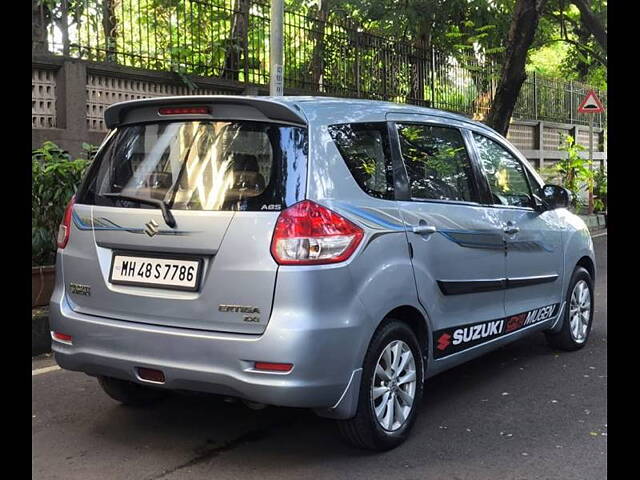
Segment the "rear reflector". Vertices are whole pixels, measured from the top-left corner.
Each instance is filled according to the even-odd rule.
[[[288,372],[293,368],[293,364],[285,363],[281,363],[259,362],[255,362],[254,368],[257,370],[270,371]]]
[[[159,114],[164,115],[172,115],[195,114],[208,114],[209,110],[208,107],[164,107],[159,109]]]
[[[159,370],[140,367],[137,368],[139,377],[144,380],[146,380],[158,383],[165,383],[165,376],[163,372]]]
[[[71,345],[72,343],[72,336],[58,332],[52,332],[52,335],[53,339],[57,340],[57,341]]]

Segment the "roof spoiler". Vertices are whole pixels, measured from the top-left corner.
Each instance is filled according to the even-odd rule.
[[[190,120],[201,118],[216,120],[238,120],[267,121],[304,126],[308,123],[302,113],[297,113],[289,107],[272,99],[252,97],[215,95],[199,96],[175,96],[126,101],[113,104],[106,109],[104,114],[106,127],[111,129],[125,124],[154,121],[167,120],[167,116],[159,114],[159,107],[184,106],[212,106],[208,114],[186,114],[172,115],[170,119],[181,120]]]

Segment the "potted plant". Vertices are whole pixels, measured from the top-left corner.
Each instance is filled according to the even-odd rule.
[[[51,141],[45,141],[41,148],[32,151],[32,307],[47,305],[52,292],[55,275],[56,238],[58,227],[66,206],[77,187],[90,160],[80,158],[72,160],[68,154]],[[87,145],[85,149],[91,147]]]

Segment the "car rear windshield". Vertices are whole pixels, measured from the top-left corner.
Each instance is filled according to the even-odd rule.
[[[150,208],[148,204],[117,197],[117,195],[163,201],[170,209],[183,210],[227,211],[232,210],[253,211],[280,210],[304,198],[307,150],[307,132],[305,128],[250,121],[179,121],[125,126],[117,129],[96,158],[78,194],[78,203],[135,208]]]

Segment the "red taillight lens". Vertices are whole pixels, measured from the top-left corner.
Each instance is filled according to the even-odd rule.
[[[164,107],[159,109],[159,113],[162,115],[171,115],[194,114],[208,114],[209,111],[208,107]]]
[[[272,241],[271,252],[277,263],[284,265],[324,264],[340,262],[348,259],[358,246],[364,235],[364,231],[359,227],[335,212],[308,200],[304,200],[282,211],[277,221]]]
[[[58,248],[63,249],[65,248],[67,244],[69,239],[71,222],[72,217],[73,207],[75,203],[75,194],[69,202],[65,210],[63,218],[58,230],[57,242]]]
[[[258,362],[255,362],[254,367],[257,370],[271,371],[288,372],[293,368],[293,364],[287,363]]]

